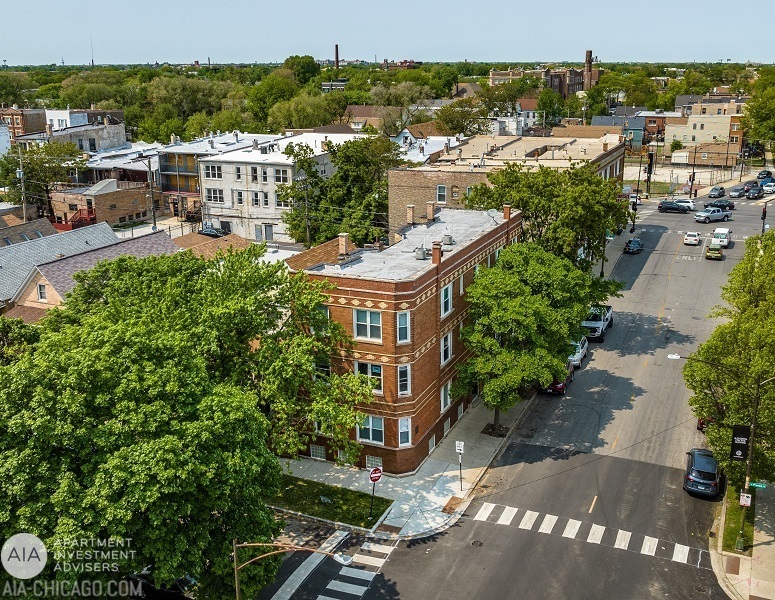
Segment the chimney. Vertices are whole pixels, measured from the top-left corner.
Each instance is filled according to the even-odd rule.
[[[435,221],[435,201],[430,201],[426,203],[426,217],[428,225],[429,224]]]
[[[258,141],[257,139],[253,139],[252,145],[252,149],[254,150],[258,150]]]
[[[414,224],[414,211],[415,205],[411,204],[413,205],[407,205],[406,210],[407,210],[406,214],[407,224],[412,225]]]
[[[238,131],[236,130],[233,132],[234,136],[235,143],[237,143],[239,142],[239,138]]]
[[[209,141],[209,147],[212,149],[214,149],[214,141],[215,140],[211,139]]]
[[[48,138],[52,136],[52,126],[50,123],[45,125],[45,132]]]
[[[603,144],[603,152],[607,152],[608,150],[608,144],[609,143],[605,142]]]
[[[503,216],[505,221],[509,221],[511,217],[511,206],[508,204],[504,204],[503,207]]]
[[[441,257],[443,256],[442,243],[441,241],[434,241],[432,244],[432,263],[438,265],[441,263]]]
[[[348,256],[348,249],[349,233],[340,233],[338,237],[339,244],[338,260],[341,261]]]
[[[170,144],[172,145],[176,144],[176,136],[173,132],[170,136]]]
[[[339,68],[339,51],[338,44],[336,44],[335,47],[335,68],[338,72]]]

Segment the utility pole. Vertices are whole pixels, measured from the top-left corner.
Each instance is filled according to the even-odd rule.
[[[757,415],[761,391],[760,393],[762,383],[766,383],[771,380],[763,382],[757,377],[753,406],[753,415],[751,424],[749,438],[749,447],[746,470],[746,474],[743,492],[748,494],[750,490],[750,485],[753,461],[754,443],[754,438]],[[744,541],[743,539],[746,513],[746,507],[744,504],[741,508],[741,520],[739,534],[735,546],[736,550],[744,550]]]
[[[151,163],[152,161],[151,157],[147,157],[142,159],[144,163],[147,159],[148,173],[148,178],[150,189],[151,206],[152,218],[153,225],[152,230],[156,232],[157,228],[156,213],[155,215],[156,208],[154,192],[154,180]]]
[[[21,183],[21,193],[23,213],[23,218],[24,222],[27,222],[26,207],[25,180],[23,168],[22,155],[21,147],[19,144],[18,148],[19,160],[19,169],[17,172],[17,177]]]

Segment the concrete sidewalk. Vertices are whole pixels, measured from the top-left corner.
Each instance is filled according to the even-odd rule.
[[[767,489],[756,489],[754,536],[752,556],[748,557],[721,551],[722,537],[717,535],[718,543],[716,548],[712,548],[712,565],[719,582],[730,597],[742,600],[775,600],[775,489],[769,483]],[[722,516],[721,527],[725,520]]]
[[[376,494],[395,501],[370,532],[373,537],[388,539],[409,539],[428,536],[445,529],[462,515],[474,489],[492,461],[507,442],[508,437],[494,437],[481,432],[493,419],[493,412],[485,407],[480,400],[476,400],[463,417],[436,447],[414,474],[405,476],[385,475],[376,486]],[[369,493],[373,490],[368,470],[342,466],[309,458],[290,463],[290,473],[295,476]],[[520,403],[501,415],[501,424],[509,429],[509,434],[523,423],[533,404],[542,396],[536,395],[530,399]],[[458,458],[455,448],[455,441],[464,441],[462,477],[462,490]]]

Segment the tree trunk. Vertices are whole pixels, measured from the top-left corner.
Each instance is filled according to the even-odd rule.
[[[500,409],[495,407],[494,412],[494,420],[493,424],[494,434],[497,435],[499,434],[500,426]]]

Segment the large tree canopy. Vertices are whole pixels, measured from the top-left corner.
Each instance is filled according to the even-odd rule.
[[[325,376],[318,369],[348,345],[341,328],[319,310],[327,287],[287,273],[280,265],[261,262],[262,247],[256,246],[204,262],[188,253],[142,259],[123,257],[81,275],[63,310],[53,310],[40,325],[40,341],[0,370],[0,478],[4,501],[0,514],[0,536],[29,530],[51,545],[66,538],[131,537],[136,556],[121,567],[128,573],[152,564],[157,582],[165,584],[187,573],[202,582],[199,597],[221,598],[232,594],[231,540],[269,541],[278,529],[263,500],[277,488],[279,472],[277,454],[292,456],[304,448],[317,424],[335,446],[350,452],[356,446],[348,438],[361,417],[353,407],[373,397],[369,383],[357,375]],[[253,589],[272,580],[277,564],[264,561],[244,573],[243,586]]]
[[[470,305],[471,324],[463,330],[463,342],[473,355],[460,369],[462,386],[469,390],[471,384],[479,384],[483,403],[495,411],[494,424],[497,432],[500,412],[517,403],[525,389],[537,382],[542,386],[548,386],[555,377],[564,378],[571,339],[578,339],[581,334],[580,324],[586,315],[590,304],[597,300],[591,276],[578,269],[569,261],[549,253],[536,244],[528,242],[505,247],[492,269],[480,267],[473,284],[466,289],[466,298]]]

